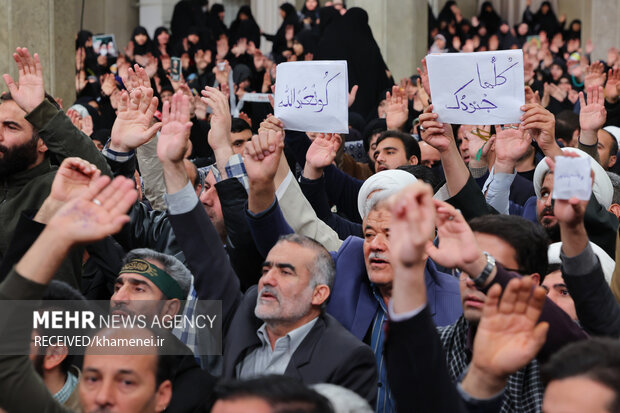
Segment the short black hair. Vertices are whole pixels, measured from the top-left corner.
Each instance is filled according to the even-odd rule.
[[[439,178],[433,171],[433,170],[426,166],[418,164],[419,165],[402,165],[396,168],[410,173],[418,179],[432,186],[434,193],[445,183],[445,180]]]
[[[231,121],[231,133],[237,133],[241,132],[245,130],[250,130],[251,132],[251,126],[243,119],[235,117],[233,117]]]
[[[486,215],[472,219],[469,223],[472,231],[492,235],[497,237],[504,241],[514,248],[516,254],[515,259],[519,266],[519,272],[522,274],[530,274],[537,273],[541,275],[546,274],[548,266],[548,246],[550,242],[547,234],[542,226],[519,216],[507,215]]]
[[[383,132],[387,130],[386,120],[382,118],[378,118],[369,122],[364,129],[363,134],[363,143],[364,149],[367,154],[370,149],[370,141],[372,136],[378,133]]]
[[[579,120],[579,115],[575,114],[572,110],[563,110],[556,115],[555,132],[556,138],[564,139],[567,143],[571,143],[574,131],[580,129]]]
[[[334,413],[333,408],[329,400],[317,392],[307,387],[297,379],[280,375],[271,375],[253,379],[237,381],[226,381],[219,384],[214,390],[215,400],[235,400],[248,397],[254,397],[265,401],[273,408],[272,412],[285,413]]]
[[[407,159],[408,161],[412,156],[416,156],[419,163],[421,160],[421,151],[417,140],[410,135],[399,131],[392,130],[388,130],[380,134],[377,140],[377,147],[381,141],[390,138],[395,138],[401,140],[404,146]]]
[[[580,341],[567,345],[551,356],[549,360],[541,369],[541,376],[545,387],[552,381],[573,377],[582,377],[590,379],[606,387],[614,392],[615,396],[610,406],[607,407],[609,412],[620,413],[620,340],[599,337]]]

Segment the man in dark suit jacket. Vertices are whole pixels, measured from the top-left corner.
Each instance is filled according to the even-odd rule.
[[[330,294],[335,271],[330,255],[321,245],[306,237],[295,236],[282,240],[269,252],[258,287],[252,287],[243,295],[239,289],[239,280],[235,275],[216,231],[198,200],[183,168],[183,156],[187,146],[188,124],[181,121],[188,106],[187,96],[174,95],[172,105],[172,114],[167,114],[168,106],[164,106],[164,123],[158,145],[158,155],[162,161],[168,194],[170,221],[195,279],[195,287],[199,296],[205,299],[222,300],[224,335],[224,377],[247,378],[264,374],[282,374],[299,378],[306,384],[325,382],[341,385],[356,392],[373,404],[376,397],[376,382],[377,378],[375,358],[370,348],[358,340],[332,317],[324,313],[324,307]]]

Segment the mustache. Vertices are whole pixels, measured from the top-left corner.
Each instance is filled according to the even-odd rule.
[[[274,296],[275,299],[279,302],[281,301],[279,293],[272,287],[268,286],[264,286],[259,292],[258,297],[260,298],[265,293],[269,293]]]
[[[116,302],[116,303],[110,305],[110,313],[111,313],[117,310],[125,312],[127,315],[131,316],[135,315],[134,311],[130,310],[127,306],[127,305],[121,302]]]
[[[547,206],[542,210],[540,215],[541,217],[545,215],[554,215],[553,206]]]
[[[8,151],[8,147],[4,146],[5,145],[0,144],[0,152],[5,153],[9,152]]]
[[[369,259],[377,259],[387,261],[389,262],[389,257],[386,255],[382,253],[374,251],[371,251],[369,255]]]

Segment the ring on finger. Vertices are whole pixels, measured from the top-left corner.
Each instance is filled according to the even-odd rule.
[[[94,198],[92,202],[97,205],[100,206],[102,205],[101,201],[96,198]]]

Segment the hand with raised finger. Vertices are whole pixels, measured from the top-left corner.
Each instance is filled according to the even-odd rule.
[[[427,143],[436,149],[440,152],[447,152],[455,142],[452,129],[450,124],[439,122],[437,114],[432,112],[433,108],[433,105],[428,106],[419,117],[420,124],[421,138]]]
[[[94,180],[87,190],[77,198],[73,199],[65,205],[50,219],[46,229],[54,232],[65,242],[72,245],[93,242],[102,239],[119,231],[129,220],[127,212],[137,199],[137,192],[133,181],[120,175],[111,182],[109,177],[101,176]]]
[[[184,155],[187,151],[189,144],[189,137],[192,125],[189,113],[189,97],[177,91],[172,97],[171,102],[165,102],[162,111],[162,126],[158,141],[157,150],[158,157],[163,164],[179,164],[183,162]]]
[[[272,185],[277,171],[284,144],[283,133],[272,130],[261,130],[258,135],[254,135],[251,140],[244,147],[244,162],[247,174],[250,181],[250,186],[255,185]]]
[[[491,394],[496,394],[504,388],[509,376],[528,364],[537,354],[545,343],[549,326],[547,322],[538,322],[547,295],[542,287],[535,287],[530,277],[511,279],[503,293],[500,285],[496,284],[489,291],[482,311],[482,315],[474,341],[472,362],[468,373],[462,384],[463,388],[470,394],[480,397]],[[485,393],[480,394],[481,386],[489,387]]]
[[[23,110],[27,113],[31,112],[40,104],[44,101],[45,95],[44,82],[41,63],[38,54],[31,56],[27,48],[22,48],[18,47],[13,55],[13,57],[17,65],[19,75],[17,84],[9,74],[4,74],[3,79],[8,88],[14,102]]]
[[[161,123],[155,121],[154,115],[157,110],[158,103],[158,99],[153,96],[153,89],[138,87],[130,94],[125,91],[122,92],[116,118],[111,132],[110,149],[119,152],[129,152],[149,141],[153,138],[161,126]]]

